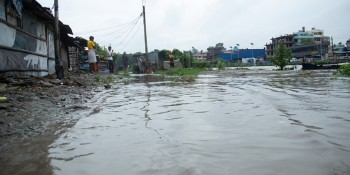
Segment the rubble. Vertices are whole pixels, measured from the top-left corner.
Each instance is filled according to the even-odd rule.
[[[0,75],[0,139],[4,139],[20,137],[30,137],[41,133],[50,130],[50,126],[62,123],[66,123],[67,120],[74,120],[74,117],[71,116],[74,111],[81,110],[88,110],[88,107],[84,103],[93,98],[94,92],[98,87],[96,83],[96,75],[83,72],[69,72],[63,80],[56,79],[53,77],[35,77],[23,76],[19,77],[11,75]]]

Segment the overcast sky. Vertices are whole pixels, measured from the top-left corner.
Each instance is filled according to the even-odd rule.
[[[270,38],[296,32],[304,26],[308,31],[313,27],[324,30],[325,36],[332,36],[335,43],[341,42],[345,43],[350,37],[350,27],[349,23],[350,15],[350,0],[338,0],[334,1],[326,0],[143,0],[100,0],[96,1],[76,0],[59,0],[60,20],[71,27],[75,35],[87,38],[91,35],[95,36],[95,41],[103,46],[112,46],[116,52],[145,52],[142,16],[137,23],[137,20],[142,12],[142,5],[145,4],[148,42],[148,50],[161,49],[171,50],[175,48],[182,50],[191,50],[192,46],[200,50],[206,51],[208,47],[213,46],[221,42],[227,49],[239,43],[240,48],[252,48],[250,43],[254,43],[253,48],[263,48],[265,44],[271,42]],[[37,0],[43,6],[52,8],[54,0]]]

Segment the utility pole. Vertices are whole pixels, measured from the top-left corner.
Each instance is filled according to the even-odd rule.
[[[333,41],[333,37],[331,37],[332,51],[332,55],[333,61],[335,59],[334,52],[334,46]],[[337,61],[337,63],[338,63],[338,62]]]
[[[56,74],[58,79],[62,79],[64,78],[64,74],[63,63],[59,55],[60,50],[59,41],[59,17],[58,4],[58,0],[55,0],[54,3],[55,17],[54,26],[54,30],[55,34],[54,35],[54,39],[55,59],[55,66]]]
[[[321,41],[320,46],[320,53],[321,57],[320,55],[321,61],[323,59],[322,54],[323,56],[323,50],[322,52],[323,46]]]
[[[147,68],[146,71],[149,72],[151,71],[149,70],[151,67],[148,57],[148,50],[147,39],[146,24],[146,16],[145,11],[145,7],[143,4],[143,13],[144,29],[144,34],[145,44],[146,64]]]

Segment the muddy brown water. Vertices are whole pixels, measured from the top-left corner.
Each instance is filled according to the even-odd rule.
[[[73,126],[60,131],[56,140],[50,143],[34,141],[25,145],[18,143],[18,151],[22,153],[17,156],[16,151],[8,154],[13,154],[13,159],[29,159],[18,166],[23,173],[27,168],[40,175],[49,172],[59,175],[73,175],[77,174],[92,175],[126,174],[134,175],[143,174],[158,175],[168,174],[172,175],[229,174],[267,174],[282,174],[291,175],[300,174],[317,175],[350,174],[350,79],[342,77],[334,78],[331,71],[314,71],[308,72],[292,71],[280,73],[257,73],[248,70],[243,76],[217,75],[202,75],[197,78],[195,83],[184,83],[155,76],[136,76],[127,83],[116,83],[112,89],[101,92],[96,100],[89,105],[93,112],[80,115],[85,115]],[[31,153],[33,149],[42,151],[46,159],[39,161]]]

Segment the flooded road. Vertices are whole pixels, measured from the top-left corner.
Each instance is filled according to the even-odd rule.
[[[49,144],[47,154],[48,164],[40,167],[47,167],[58,175],[74,175],[78,174],[93,175],[125,174],[130,175],[148,174],[153,175],[193,175],[252,174],[267,175],[276,174],[293,175],[297,174],[320,175],[350,174],[350,79],[341,77],[334,78],[331,71],[288,71],[278,72],[249,70],[247,71],[224,71],[218,74],[200,75],[194,83],[185,83],[154,76],[136,76],[130,82],[116,83],[112,89],[101,92],[96,100],[90,106],[93,112],[84,114],[75,125],[62,131],[60,136],[53,143]],[[36,141],[36,147],[43,149]]]

